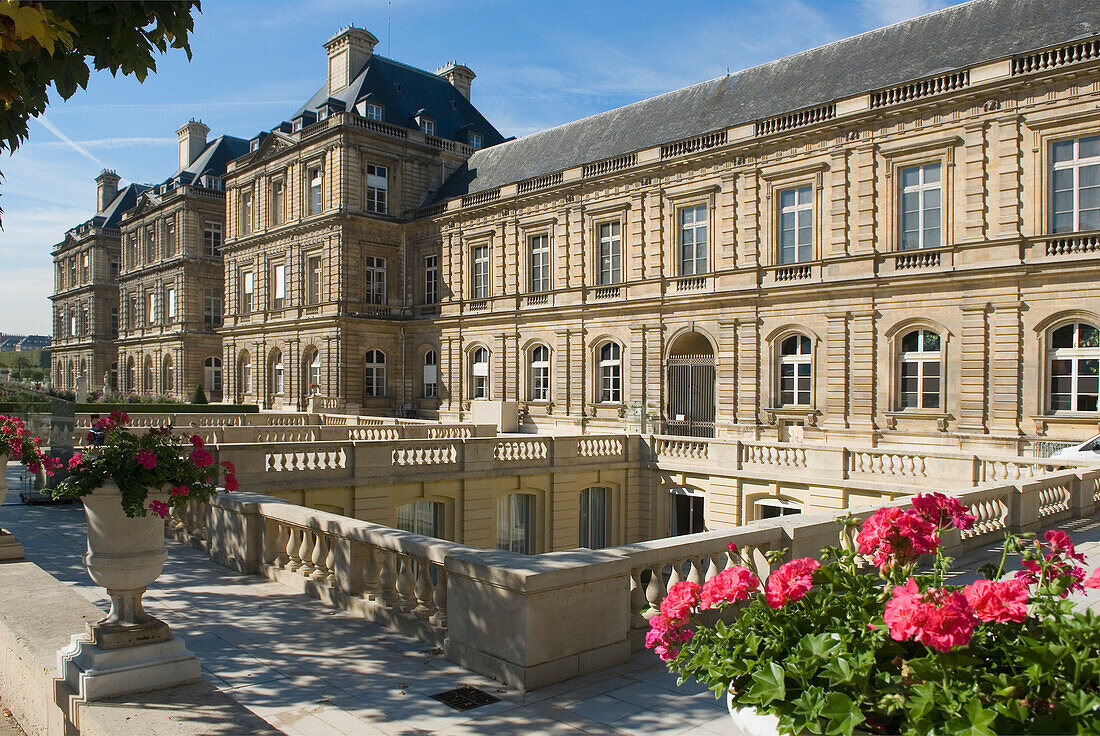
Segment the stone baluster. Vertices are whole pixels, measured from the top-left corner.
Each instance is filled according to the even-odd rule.
[[[299,552],[302,542],[302,530],[296,527],[291,527],[289,533],[287,541],[286,552],[288,559],[286,565],[286,569],[293,572],[298,570],[302,565],[302,560]]]
[[[377,599],[386,607],[392,607],[397,599],[396,589],[397,573],[395,566],[394,553],[379,549],[378,553],[380,557],[379,588]]]
[[[413,611],[414,615],[422,619],[429,619],[434,610],[434,596],[433,583],[431,577],[431,563],[425,559],[415,561],[417,570],[416,583],[414,589],[417,604]]]
[[[288,531],[286,527],[278,523],[274,523],[274,549],[276,553],[272,563],[277,567],[281,569],[286,567],[290,559],[287,553],[288,540],[287,539]]]
[[[675,561],[671,563],[672,570],[665,587],[665,591],[666,593],[672,589],[675,585],[682,581],[681,573],[682,567],[682,562]]]
[[[312,552],[312,560],[313,569],[310,578],[321,583],[328,578],[329,571],[325,566],[329,546],[327,537],[319,532],[315,532],[314,537],[315,541]]]
[[[298,571],[303,577],[308,577],[314,572],[315,568],[312,561],[312,554],[314,545],[313,532],[308,529],[304,529],[302,535],[302,541],[299,550],[299,555],[302,561],[301,566]]]
[[[397,583],[398,602],[397,606],[398,610],[405,612],[413,611],[416,607],[417,599],[415,592],[416,580],[413,557],[402,554],[398,556],[399,564]]]
[[[641,614],[647,620],[659,612],[659,604],[662,597],[663,593],[660,583],[663,565],[658,564],[650,568],[650,578],[645,590],[645,597],[649,607]]]
[[[709,563],[705,576],[705,580],[709,581],[721,572],[717,562],[718,558],[717,554],[713,554],[708,557]]]
[[[441,565],[435,567],[437,579],[434,588],[434,601],[435,611],[432,615],[430,620],[435,626],[446,629],[447,625],[447,574],[443,566]]]
[[[689,572],[687,580],[690,582],[701,585],[704,581],[697,559],[692,558],[688,560],[689,566]]]
[[[366,600],[376,600],[379,596],[380,590],[379,581],[380,565],[379,558],[382,552],[373,547],[366,545],[362,572],[363,590],[362,597]]]
[[[329,540],[326,541],[327,552],[324,563],[325,568],[327,572],[325,583],[331,586],[335,587],[336,583],[335,567],[336,563],[336,556],[335,545]]]
[[[643,612],[647,605],[644,588],[641,584],[641,577],[644,568],[637,568],[630,571],[630,610],[631,628],[637,629],[646,627],[646,622]]]

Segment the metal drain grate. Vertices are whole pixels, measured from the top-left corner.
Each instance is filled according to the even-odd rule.
[[[500,701],[500,699],[488,693],[468,685],[433,695],[431,697],[459,711],[463,711]]]

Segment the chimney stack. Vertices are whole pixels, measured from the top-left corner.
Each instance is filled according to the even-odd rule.
[[[348,86],[370,58],[379,40],[368,31],[350,26],[340,31],[324,44],[328,57],[328,95],[332,96],[340,90]]]
[[[191,119],[177,131],[179,142],[179,170],[190,166],[206,147],[208,134],[211,130],[199,120]]]
[[[444,78],[450,83],[468,100],[470,100],[471,92],[471,85],[472,81],[476,76],[469,68],[456,62],[449,62],[437,71],[436,74]]]
[[[114,170],[104,169],[96,179],[97,187],[97,213],[105,211],[118,195],[118,187],[120,180],[119,176]]]

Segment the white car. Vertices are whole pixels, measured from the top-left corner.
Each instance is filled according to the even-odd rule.
[[[1051,454],[1050,459],[1076,460],[1100,462],[1100,434],[1093,437],[1079,444],[1061,449]]]

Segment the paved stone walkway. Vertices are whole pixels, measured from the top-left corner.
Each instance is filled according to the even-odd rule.
[[[144,597],[147,611],[168,621],[202,662],[204,677],[289,736],[353,735],[357,736],[433,734],[452,736],[483,734],[570,734],[672,736],[713,736],[732,732],[725,704],[697,686],[676,687],[675,680],[651,653],[638,652],[628,664],[524,694],[454,665],[423,643],[353,617],[259,577],[242,575],[214,564],[202,552],[170,542],[170,555],[164,573]],[[25,545],[28,558],[105,610],[109,607],[104,593],[92,585],[80,559],[87,541],[81,505],[25,506],[19,503],[17,474],[9,473],[10,493],[0,512],[0,522]],[[429,696],[469,683],[500,698],[499,702],[460,713]]]
[[[25,736],[25,734],[8,709],[4,705],[3,701],[0,699],[0,736]]]

